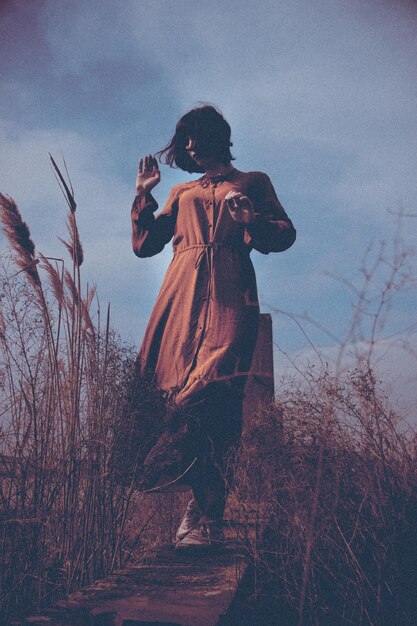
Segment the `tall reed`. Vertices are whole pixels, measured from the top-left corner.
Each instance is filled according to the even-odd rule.
[[[71,185],[66,182],[56,163],[52,161],[68,203],[68,241],[62,242],[70,255],[70,264],[59,258],[52,259],[36,253],[28,228],[12,198],[0,195],[0,217],[14,257],[3,257],[1,270],[0,351],[1,413],[0,434],[0,621],[6,622],[23,608],[42,606],[58,595],[106,575],[114,568],[123,566],[130,551],[126,529],[135,488],[133,477],[126,487],[109,468],[116,434],[115,425],[129,416],[128,390],[132,384],[134,361],[132,349],[124,345],[110,326],[110,306],[103,314],[95,294],[95,287],[82,288],[81,269],[84,255],[77,226],[75,201]]]

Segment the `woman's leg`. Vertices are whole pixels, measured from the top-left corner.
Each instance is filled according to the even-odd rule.
[[[191,477],[191,483],[194,498],[198,504],[203,518],[222,522],[226,500],[232,477],[230,464],[226,461],[231,449],[239,443],[242,425],[242,405],[243,395],[242,391],[243,383],[239,384],[219,383],[212,384],[205,400],[199,407],[199,420],[202,432],[202,436],[208,443],[204,457],[200,457]]]
[[[193,496],[198,505],[201,512],[201,521],[211,520],[222,521],[224,512],[226,499],[226,487],[223,474],[213,461],[205,459],[202,464],[203,466],[195,476],[192,485]]]

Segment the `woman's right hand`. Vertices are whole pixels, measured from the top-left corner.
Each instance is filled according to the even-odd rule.
[[[152,190],[160,181],[160,172],[157,160],[150,154],[139,160],[138,173],[136,179],[136,195],[144,195]]]

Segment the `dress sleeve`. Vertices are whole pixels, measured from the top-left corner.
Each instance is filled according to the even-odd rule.
[[[156,218],[154,214],[158,208],[158,204],[150,193],[143,196],[137,196],[134,201],[131,209],[132,227],[132,245],[134,253],[139,257],[147,257],[152,256],[162,251],[166,243],[170,241],[174,233],[177,211],[177,194],[174,188],[171,192],[167,202],[162,212]]]
[[[250,195],[254,205],[255,213],[255,221],[245,227],[245,242],[253,248],[264,254],[283,251],[290,247],[294,243],[296,236],[296,231],[291,221],[280,203],[270,180],[266,174],[258,173],[255,183],[254,180],[253,190]]]

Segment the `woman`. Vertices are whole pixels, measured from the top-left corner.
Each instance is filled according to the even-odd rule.
[[[204,105],[190,111],[180,119],[170,143],[156,155],[172,167],[176,166],[187,172],[204,174],[199,179],[177,185],[172,190],[163,210],[154,218],[158,205],[150,192],[161,181],[157,159],[149,155],[140,160],[136,183],[136,195],[132,208],[132,248],[138,257],[147,257],[158,253],[173,238],[173,256],[148,325],[138,359],[141,372],[153,375],[158,385],[175,400],[176,405],[199,421],[199,441],[195,441],[197,462],[189,472],[188,482],[192,485],[193,495],[177,533],[177,549],[186,550],[219,546],[222,541],[222,524],[226,493],[224,462],[227,451],[238,442],[241,429],[243,390],[250,367],[259,323],[259,309],[255,276],[250,257],[251,249],[264,253],[284,251],[295,241],[295,230],[280,203],[267,175],[260,172],[241,172],[232,166],[230,127],[216,107]]]

